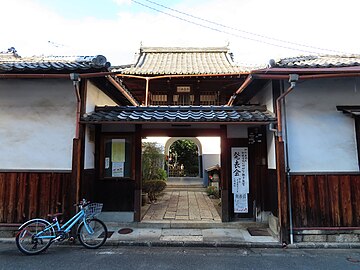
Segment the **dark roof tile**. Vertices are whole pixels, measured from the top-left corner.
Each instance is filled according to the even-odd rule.
[[[287,58],[281,59],[277,61],[270,60],[271,64],[272,63],[271,67],[288,68],[324,68],[339,67],[343,67],[360,66],[360,55],[311,55],[309,56],[303,56]]]
[[[78,56],[74,57],[66,56],[43,56],[25,57],[21,57],[16,54],[4,53],[0,53],[0,72],[18,71],[22,72],[43,71],[47,70],[64,71],[84,70],[97,69],[106,69],[110,67],[110,64],[103,55],[91,56]]]
[[[177,106],[154,106],[146,107],[124,106],[107,106],[103,107],[97,107],[95,112],[89,113],[82,117],[82,121],[87,123],[108,122],[272,122],[276,121],[274,114],[266,110],[266,106],[236,106],[232,107],[224,106],[185,106],[181,107]]]
[[[182,47],[142,47],[135,65],[125,68],[115,69],[112,71],[119,71],[125,74],[148,75],[176,75],[199,74],[237,74],[249,71],[248,68],[235,65],[227,47],[188,48]]]

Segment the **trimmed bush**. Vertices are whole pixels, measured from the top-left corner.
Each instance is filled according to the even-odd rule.
[[[206,190],[208,196],[211,196],[212,195],[216,197],[217,198],[219,197],[219,193],[218,189],[214,186],[208,186]]]
[[[143,186],[142,188],[143,192],[148,193],[148,196],[151,202],[156,200],[156,196],[166,188],[166,182],[163,180],[149,180],[143,182]]]

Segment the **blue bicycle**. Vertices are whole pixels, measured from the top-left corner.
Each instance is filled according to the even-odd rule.
[[[79,212],[63,225],[60,225],[57,217],[63,213],[57,213],[49,216],[53,218],[53,224],[46,220],[37,218],[30,220],[21,225],[16,236],[16,243],[19,250],[27,255],[33,255],[38,254],[46,250],[53,242],[60,242],[70,238],[69,233],[71,229],[76,223],[80,221],[80,223],[77,229],[77,236],[80,242],[84,247],[92,249],[98,248],[104,244],[107,238],[107,228],[103,221],[100,220],[94,217],[101,213],[103,204],[97,203],[91,203],[83,199],[80,203],[75,205],[81,208]]]

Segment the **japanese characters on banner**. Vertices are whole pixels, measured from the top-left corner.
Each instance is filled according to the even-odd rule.
[[[232,192],[234,195],[234,213],[248,213],[248,201],[249,185],[248,162],[248,147],[233,147],[231,150],[232,159],[231,157],[232,167]]]

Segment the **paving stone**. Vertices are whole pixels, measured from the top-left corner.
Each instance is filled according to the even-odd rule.
[[[221,219],[214,206],[212,202],[206,194],[202,192],[198,191],[175,191],[167,192],[165,191],[162,195],[158,197],[159,199],[156,203],[152,204],[149,208],[143,219],[144,221],[167,220],[178,220],[196,222],[198,221],[201,222],[205,221],[210,222],[220,222]]]
[[[166,212],[164,218],[165,219],[174,219],[176,215],[176,212]]]
[[[186,236],[191,236],[202,235],[202,230],[200,229],[163,229],[161,235],[169,235]]]
[[[166,241],[183,242],[202,242],[203,240],[203,236],[161,236],[160,239],[162,241]]]
[[[176,215],[175,220],[189,220],[189,216]]]
[[[176,215],[182,216],[186,215],[190,214],[189,213],[188,209],[182,209],[184,210],[180,209],[176,211]]]

